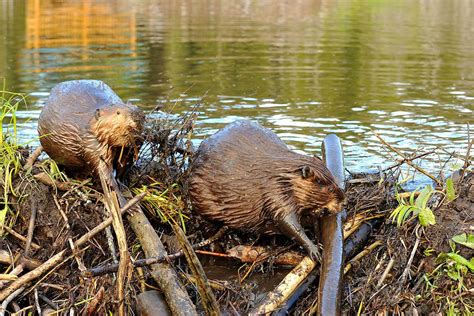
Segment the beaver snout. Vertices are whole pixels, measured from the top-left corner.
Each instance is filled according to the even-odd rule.
[[[346,199],[345,197],[342,199],[335,199],[330,201],[325,207],[325,209],[327,209],[329,213],[336,214],[342,211],[346,203]]]

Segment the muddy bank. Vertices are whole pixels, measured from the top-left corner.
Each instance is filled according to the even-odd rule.
[[[473,235],[474,176],[468,167],[453,183],[454,199],[448,198],[447,179],[438,179],[443,185],[431,193],[424,206],[432,211],[436,223],[422,226],[423,221],[415,211],[408,213],[399,226],[393,219],[393,212],[403,203],[415,205],[418,197],[424,194],[422,188],[413,193],[403,191],[400,185],[402,178],[400,169],[410,160],[401,160],[396,167],[381,172],[366,174],[350,174],[346,182],[346,193],[348,197],[346,223],[364,222],[371,227],[371,236],[347,258],[343,292],[343,311],[350,313],[373,313],[382,311],[427,313],[451,310],[466,313],[473,310],[473,272],[469,264],[474,250],[451,239],[463,233]],[[9,187],[3,179],[2,188],[7,195],[9,208],[0,242],[0,248],[6,259],[1,263],[2,291],[10,286],[16,275],[21,276],[65,249],[64,259],[40,277],[26,284],[24,290],[15,296],[7,310],[30,312],[50,309],[60,313],[103,314],[115,311],[117,307],[115,294],[116,274],[108,273],[91,276],[86,272],[93,268],[109,266],[118,254],[109,245],[116,242],[102,231],[78,248],[71,249],[71,244],[103,222],[106,217],[103,194],[91,181],[60,172],[50,160],[41,157],[30,170],[19,170]],[[186,183],[189,163],[192,159],[192,136],[194,117],[191,112],[188,116],[151,122],[145,133],[146,142],[141,152],[139,162],[129,171],[125,185],[135,194],[147,192],[140,204],[163,242],[169,255],[177,254],[182,247],[175,227],[183,229],[190,244],[197,244],[214,236],[222,227],[204,220],[192,212],[187,194]],[[279,259],[282,254],[287,254],[297,262],[306,254],[302,248],[283,236],[269,237],[227,231],[195,251],[203,267],[221,311],[231,314],[246,314],[262,300],[266,292],[271,291],[290,270],[293,263]],[[128,313],[136,312],[139,293],[160,288],[153,278],[149,264],[131,269],[125,291],[125,303]],[[181,255],[168,259],[199,313],[205,314],[199,283],[188,260]],[[293,314],[311,314],[317,310],[317,271],[313,283],[295,301],[289,312]],[[144,251],[128,222],[124,220],[129,251],[133,260],[146,259]],[[32,149],[22,150],[20,162],[23,166]],[[257,249],[264,249],[266,254],[248,259]],[[308,234],[314,241],[319,233],[308,230]],[[33,230],[29,232],[32,214],[35,218]],[[244,245],[248,251],[235,251]]]

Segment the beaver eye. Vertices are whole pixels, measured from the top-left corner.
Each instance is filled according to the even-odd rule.
[[[116,113],[118,115],[120,115],[120,110],[117,110]]]
[[[332,193],[333,191],[334,193],[334,188],[333,187],[329,187],[328,191]]]

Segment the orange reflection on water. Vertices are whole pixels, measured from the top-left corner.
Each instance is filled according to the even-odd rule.
[[[40,49],[50,48],[59,49],[64,48],[65,50],[75,48],[69,57],[83,61],[88,61],[94,51],[107,48],[107,46],[120,47],[121,52],[126,50],[129,57],[136,57],[136,15],[135,11],[123,5],[119,5],[114,1],[99,1],[89,0],[75,1],[27,0],[26,7],[26,48],[30,50],[29,59],[31,71],[38,73],[43,72],[57,72],[86,71],[110,68],[114,66],[77,64],[64,67],[56,65],[49,67],[41,60]]]

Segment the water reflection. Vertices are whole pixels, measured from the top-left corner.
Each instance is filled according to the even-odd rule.
[[[371,132],[371,128],[402,149],[412,149],[420,145],[427,147],[440,145],[449,150],[465,150],[467,122],[471,119],[474,108],[474,4],[469,1],[387,1],[325,0],[271,1],[180,0],[176,1],[88,0],[0,0],[0,37],[5,45],[0,45],[0,77],[5,77],[10,90],[30,93],[30,108],[21,113],[20,117],[31,121],[22,123],[22,136],[26,139],[35,135],[35,122],[39,110],[52,86],[61,81],[82,78],[94,78],[106,81],[123,97],[148,109],[168,99],[175,102],[174,111],[184,111],[201,102],[197,138],[205,137],[227,123],[239,118],[255,119],[272,128],[296,150],[318,153],[321,139],[329,132],[337,133],[344,141],[349,168],[363,170],[385,162],[387,155]]]

